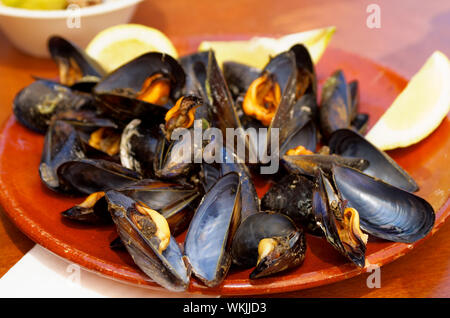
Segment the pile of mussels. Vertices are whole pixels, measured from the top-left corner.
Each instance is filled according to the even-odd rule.
[[[412,178],[385,153],[379,150],[364,138],[369,115],[358,112],[359,96],[357,81],[347,82],[342,71],[338,70],[326,80],[318,104],[316,72],[307,49],[301,43],[272,58],[263,70],[228,61],[219,68],[213,51],[196,53],[176,59],[164,54],[153,52],[142,55],[108,74],[80,48],[60,37],[49,39],[49,50],[59,69],[59,82],[39,78],[16,95],[13,108],[16,119],[27,128],[46,135],[39,171],[41,180],[48,188],[62,194],[88,196],[83,202],[61,213],[65,218],[90,224],[114,223],[119,234],[110,247],[126,249],[138,267],[154,281],[170,290],[179,291],[188,289],[191,273],[209,287],[220,285],[231,267],[254,268],[249,279],[256,279],[299,266],[304,260],[306,248],[305,232],[322,237],[340,253],[357,266],[364,267],[368,234],[390,241],[411,243],[422,238],[433,228],[435,213],[429,203],[412,193],[419,189]],[[223,145],[218,150],[221,162],[179,160],[181,140],[172,140],[171,135],[180,127],[192,134],[194,120],[201,120],[202,126],[219,128],[225,137],[227,128],[276,128],[279,132],[279,169],[275,174],[261,176],[272,181],[272,186],[260,201],[252,181],[262,163],[250,163],[227,160],[236,156],[233,149]],[[178,244],[174,237],[188,230],[183,244]],[[245,139],[246,150],[250,152],[253,146]]]

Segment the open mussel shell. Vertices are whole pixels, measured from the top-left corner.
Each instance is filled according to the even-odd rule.
[[[276,78],[280,86],[282,94],[280,102],[268,128],[266,149],[271,148],[271,138],[273,129],[277,129],[278,131],[279,144],[283,144],[293,131],[290,129],[284,129],[287,123],[291,123],[294,117],[294,113],[292,110],[296,100],[297,70],[295,60],[295,55],[291,51],[287,51],[278,55],[266,66],[266,70],[276,75]]]
[[[217,182],[203,198],[195,213],[188,230],[184,245],[185,253],[192,268],[193,273],[208,287],[213,287],[219,285],[225,277],[231,265],[231,257],[230,252],[232,240],[237,227],[240,221],[241,203],[239,174],[235,173],[229,173],[220,178]]]
[[[245,93],[250,85],[254,80],[260,76],[262,70],[241,63],[230,61],[224,62],[222,67],[224,76],[230,90],[230,91],[235,98],[240,95]]]
[[[241,224],[238,228],[232,244],[232,252],[233,264],[246,268],[255,267],[250,276],[251,280],[271,275],[301,265],[304,259],[306,250],[306,243],[305,236],[302,230],[297,227],[289,217],[281,214],[270,212],[261,212],[250,216],[245,220]]]
[[[240,162],[233,162],[232,158],[236,157],[234,154],[234,152],[226,147],[222,147],[221,150],[221,155],[220,172],[222,176],[228,173],[233,172],[238,174],[240,179],[241,207],[241,220],[247,219],[245,218],[260,211],[260,201],[258,197],[254,183],[253,183],[251,174],[248,168],[244,163]]]
[[[365,256],[367,240],[367,235],[361,232],[358,216],[358,210],[352,212],[355,214],[349,219],[346,220],[345,209],[345,203],[341,198],[339,193],[335,191],[332,184],[322,171],[318,168],[316,176],[316,187],[313,192],[313,211],[315,215],[317,223],[322,229],[326,239],[336,250],[360,267],[365,267]]]
[[[226,135],[226,128],[240,128],[241,124],[235,108],[233,100],[222,72],[218,64],[213,51],[209,51],[206,83],[206,87],[208,95],[209,104],[211,105],[213,116],[213,126],[221,129],[224,136]]]
[[[136,183],[117,189],[122,193],[138,202],[141,202],[162,214],[166,219],[169,225],[172,235],[176,236],[186,229],[192,217],[201,197],[202,193],[198,188],[191,186],[172,183],[151,179],[145,179]]]
[[[189,284],[190,276],[183,259],[183,255],[174,237],[171,235],[167,247],[163,250],[160,249],[161,243],[155,232],[159,229],[159,224],[154,221],[150,216],[141,214],[138,207],[139,203],[121,193],[111,190],[106,193],[106,197],[108,204],[110,213],[115,224],[121,240],[137,266],[147,275],[157,283],[171,291],[182,291],[186,290]]]
[[[84,194],[88,195],[95,192],[105,191],[122,187],[136,182],[141,179],[141,175],[134,171],[127,169],[116,163],[110,161],[98,159],[82,159],[80,160],[76,160],[68,161],[60,165],[57,170],[57,173],[60,183],[75,194]]]
[[[104,192],[95,192],[88,196],[83,202],[72,207],[62,212],[62,216],[68,219],[82,223],[93,224],[108,224],[112,222],[111,217],[108,211],[108,207]]]
[[[207,96],[206,93],[206,72],[208,64],[208,60],[209,52],[205,51],[206,52],[197,52],[192,54],[186,55],[180,58],[180,63],[183,68],[186,75],[186,81],[185,85],[183,89],[183,95],[196,95],[201,97],[206,100]]]
[[[362,170],[366,169],[369,165],[369,161],[361,158],[356,158],[339,156],[334,154],[333,155],[311,154],[306,154],[304,155],[285,155],[282,157],[284,164],[288,171],[295,173],[304,174],[313,177],[315,176],[317,168],[321,169],[328,175],[330,175],[333,165],[338,165],[349,166],[357,169]]]
[[[296,117],[288,123],[281,129],[288,131],[287,137],[280,147],[280,154],[281,156],[285,155],[288,150],[293,149],[301,145],[312,152],[316,152],[317,142],[317,132],[316,127],[313,120],[309,119],[309,114],[308,116],[306,113],[303,125],[301,122],[301,117]]]
[[[161,157],[157,150],[158,150],[159,144],[164,142],[164,136],[159,126],[153,126],[144,124],[141,119],[134,119],[123,130],[120,143],[120,159],[121,163],[124,167],[135,171],[141,174],[145,177],[152,177],[155,175],[154,166],[154,161]]]
[[[314,64],[312,60],[311,56],[307,48],[302,44],[297,44],[291,47],[289,51],[293,52],[295,56],[296,65],[297,69],[297,99],[305,94],[309,94],[316,97],[317,89],[317,81]]]
[[[29,129],[39,133],[45,133],[52,117],[57,114],[64,111],[71,110],[90,109],[95,107],[95,100],[93,96],[89,94],[77,92],[66,86],[47,80],[37,80],[28,86],[22,89],[16,96],[13,102],[13,111],[16,118],[20,123]]]
[[[324,84],[322,91],[321,105],[319,109],[321,131],[326,140],[330,136],[332,132],[338,129],[350,127],[352,116],[351,111],[352,113],[351,99],[348,85],[345,78],[344,73],[340,70],[338,70],[329,77]]]
[[[332,170],[335,184],[343,199],[348,201],[348,205],[356,209],[359,213],[362,229],[371,235],[391,241],[397,242],[412,243],[424,237],[429,233],[433,226],[435,221],[435,213],[431,205],[425,200],[413,194],[374,178],[361,172],[348,167],[335,166]]]
[[[153,162],[155,176],[159,179],[175,180],[184,179],[188,179],[198,167],[194,161],[194,155],[196,147],[194,144],[194,128],[184,130],[180,130],[181,134],[169,142],[164,138],[161,139],[157,146],[156,152],[159,156]]]
[[[85,157],[84,149],[77,132],[73,126],[66,122],[58,120],[54,120],[50,125],[45,137],[43,150],[39,167],[39,172],[42,182],[49,188],[55,191],[59,191],[63,192],[66,190],[65,186],[60,184],[57,170],[61,164],[70,161],[80,159]]]
[[[323,235],[321,228],[317,225],[314,214],[312,210],[312,193],[315,185],[313,181],[304,176],[295,174],[290,174],[285,176],[271,187],[261,199],[261,209],[264,211],[272,211],[286,215],[292,219],[297,226],[314,235]]]
[[[164,119],[167,109],[164,105],[157,105],[140,99],[143,89],[146,89],[146,82],[154,76],[160,76],[160,79],[166,79],[170,88],[169,96],[173,101],[177,100],[185,83],[185,74],[180,64],[173,58],[166,54],[155,52],[151,52],[140,56],[126,64],[120,67],[105,77],[95,86],[93,90],[100,100],[100,105],[112,116],[121,120],[128,120],[145,117],[153,122],[162,123]]]
[[[106,71],[94,60],[87,55],[84,51],[74,44],[64,38],[57,36],[52,36],[48,42],[49,51],[53,59],[58,65],[60,73],[60,83],[75,88],[83,86],[93,87],[102,77],[106,75]]]
[[[364,171],[364,173],[381,180],[396,187],[398,187],[406,191],[413,192],[417,191],[419,187],[409,174],[404,170],[387,154],[372,144],[362,136],[353,130],[347,129],[341,129],[334,132],[330,137],[329,144],[330,152],[347,157],[362,158],[368,160],[370,164]]]

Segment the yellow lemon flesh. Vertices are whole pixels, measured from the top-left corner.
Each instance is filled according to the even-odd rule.
[[[86,49],[87,54],[97,61],[107,72],[110,72],[143,54],[154,51],[168,54],[174,58],[178,58],[177,52],[171,41],[159,30],[145,26],[136,24],[124,24],[111,27],[104,30],[94,37],[94,38],[88,45]]]
[[[259,37],[255,37],[245,41],[205,41],[201,43],[198,49],[200,51],[206,51],[210,49],[214,50],[218,62],[220,67],[224,61],[234,61],[258,68],[263,68],[271,57],[289,49],[294,45],[300,43],[304,44],[308,49],[311,55],[313,62],[317,63],[323,54],[336,29],[334,26],[325,28],[316,29],[304,32],[289,34],[279,38]]]
[[[18,8],[36,10],[62,10],[66,8],[67,4],[67,0],[2,0],[2,2],[5,6],[9,6]]]
[[[412,78],[406,87],[382,116],[366,136],[367,139],[382,150],[387,150],[402,147],[406,147],[416,143],[424,139],[435,130],[450,111],[450,63],[447,57],[442,53],[436,50],[427,60],[423,66]]]

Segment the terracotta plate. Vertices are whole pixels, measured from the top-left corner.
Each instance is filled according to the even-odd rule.
[[[64,258],[79,264],[85,268],[112,278],[154,288],[161,288],[151,281],[135,266],[130,256],[125,252],[112,251],[109,247],[110,241],[116,237],[114,226],[86,226],[69,222],[61,218],[60,212],[81,201],[81,198],[69,198],[53,193],[41,184],[38,173],[38,167],[44,140],[43,136],[31,132],[19,125],[12,116],[4,125],[0,139],[0,198],[6,212],[15,224],[28,236],[37,243]],[[356,267],[349,263],[342,257],[323,239],[307,236],[308,245],[307,254],[303,265],[297,269],[269,278],[251,281],[247,278],[251,270],[240,271],[232,270],[222,285],[213,289],[206,288],[193,278],[188,292],[209,294],[232,295],[245,295],[287,292],[331,283],[349,278],[367,271],[367,267],[362,269]],[[450,213],[450,178],[447,155],[450,151],[450,120],[448,116],[433,134],[418,144],[408,148],[388,152],[404,168],[410,173],[420,186],[418,194],[431,203],[437,214],[436,223],[431,235],[442,225]],[[361,92],[361,111],[371,113],[370,125],[371,127],[407,84],[406,80],[390,70],[353,54],[329,48],[317,67],[320,85],[336,69],[343,69],[348,80],[356,79],[360,81]],[[403,244],[371,239],[367,247],[367,264],[384,265],[407,253],[418,244]],[[200,38],[180,41],[176,42],[181,52],[186,53],[196,48]],[[258,189],[260,196],[269,188],[264,182],[258,182]]]

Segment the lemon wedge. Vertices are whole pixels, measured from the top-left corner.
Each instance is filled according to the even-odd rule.
[[[258,68],[263,68],[269,60],[270,56],[274,56],[289,49],[294,45],[300,43],[304,44],[308,49],[311,55],[313,62],[317,63],[324,52],[336,29],[334,26],[330,27],[318,29],[297,33],[289,34],[279,38],[261,37],[254,37],[249,40],[239,41],[202,41],[198,48],[199,51],[206,51],[210,49],[214,50],[217,60],[220,66],[225,61],[234,61]]]
[[[402,147],[407,147],[424,139],[435,130],[450,111],[450,63],[447,57],[441,51],[436,51],[430,56],[422,67],[412,78],[404,90],[398,96],[393,103],[368,133],[365,137],[382,150],[387,150]]]
[[[124,64],[145,53],[155,51],[168,54],[174,58],[178,58],[178,54],[170,39],[160,31],[156,29],[142,25],[136,24],[123,24],[108,28],[98,33],[88,45],[86,49],[87,54],[97,61],[108,73]]]

